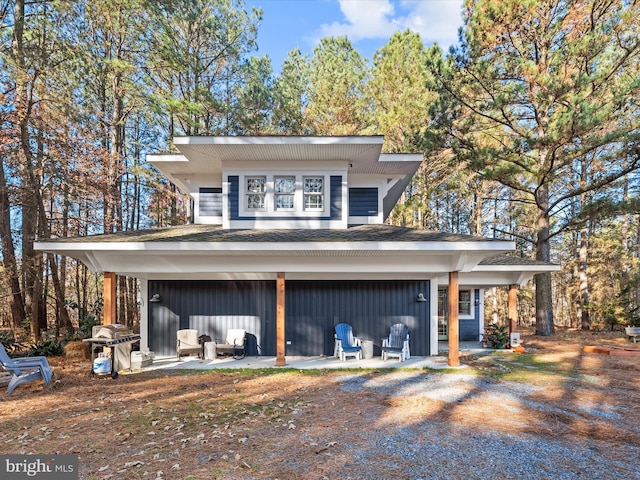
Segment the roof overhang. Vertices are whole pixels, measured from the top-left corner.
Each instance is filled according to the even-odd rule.
[[[185,180],[194,176],[211,175],[221,175],[224,162],[261,162],[268,166],[273,161],[311,162],[324,161],[342,161],[354,165],[367,165],[379,161],[383,140],[382,136],[321,137],[317,136],[185,136],[174,138],[174,145],[180,154],[155,154],[147,155],[147,161],[161,172],[184,192],[190,192]]]
[[[279,272],[313,275],[317,273],[328,274],[419,274],[427,278],[436,273],[444,273],[452,271],[471,272],[484,258],[513,250],[513,242],[449,242],[279,242],[254,244],[247,242],[110,242],[106,243],[76,242],[37,242],[36,249],[76,258],[84,263],[94,272],[110,271],[139,278],[182,278],[203,279],[236,274],[263,274]]]
[[[497,266],[490,266],[479,264],[473,269],[460,276],[459,283],[465,286],[481,288],[488,288],[507,285],[517,285],[523,288],[536,274],[560,271],[561,266],[556,264],[537,264],[533,265],[527,264],[519,265]],[[437,278],[439,284],[445,284],[449,281],[445,275],[439,275]]]
[[[422,154],[381,154],[384,136],[202,136],[174,137],[174,144],[179,154],[147,154],[147,161],[163,174],[184,193],[190,193],[189,181],[193,178],[207,176],[221,176],[225,165],[244,162],[264,163],[265,167],[274,162],[296,162],[295,168],[305,164],[330,161],[335,162],[343,162],[346,170],[351,174],[377,174],[395,176],[401,178],[388,193],[389,200],[385,202],[385,210],[388,210],[386,203],[396,203],[398,196],[396,190],[402,192],[419,167],[423,158]]]
[[[277,272],[285,272],[290,279],[432,279],[441,284],[448,284],[448,272],[458,271],[460,283],[468,286],[487,287],[516,284],[524,285],[534,274],[561,270],[559,265],[506,255],[514,250],[515,242],[466,235],[429,231],[386,225],[363,225],[342,229],[300,229],[286,230],[226,229],[216,226],[188,225],[36,242],[35,249],[78,259],[95,272],[110,272],[145,279],[274,279]]]

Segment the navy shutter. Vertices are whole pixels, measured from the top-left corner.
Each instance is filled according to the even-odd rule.
[[[375,216],[379,214],[378,201],[378,189],[374,187],[368,188],[352,187],[354,188],[349,188],[349,216]]]

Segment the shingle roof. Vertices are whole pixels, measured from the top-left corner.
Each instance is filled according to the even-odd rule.
[[[540,261],[525,257],[519,257],[502,255],[498,255],[482,260],[478,265],[489,266],[543,266],[553,264],[548,262]]]
[[[218,226],[190,224],[165,228],[121,232],[89,236],[40,240],[53,243],[80,243],[143,242],[481,242],[504,241],[475,236],[422,230],[388,225],[366,225],[356,226],[345,229],[317,229],[265,230],[246,229],[230,230]]]

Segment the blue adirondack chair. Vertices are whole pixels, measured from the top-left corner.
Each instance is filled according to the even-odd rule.
[[[335,326],[335,340],[334,355],[344,361],[346,360],[346,357],[350,356],[354,357],[359,361],[362,357],[361,340],[353,335],[353,331],[351,325],[343,323],[341,323]]]
[[[389,336],[382,339],[382,360],[385,361],[391,357],[398,357],[401,362],[410,358],[409,337],[409,328],[405,325],[400,323],[391,326]]]
[[[18,385],[40,379],[43,379],[46,387],[50,384],[54,373],[47,360],[46,357],[41,356],[14,358],[10,358],[1,342],[0,344],[0,365],[8,372],[12,374],[7,390],[7,394],[10,394]]]

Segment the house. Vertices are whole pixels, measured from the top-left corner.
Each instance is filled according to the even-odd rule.
[[[115,322],[115,274],[139,278],[141,294],[141,347],[166,355],[174,353],[177,329],[194,328],[215,338],[223,338],[228,328],[244,328],[248,333],[248,353],[276,356],[276,365],[285,365],[285,355],[332,355],[334,326],[341,322],[351,323],[357,335],[378,344],[393,323],[404,322],[410,327],[412,354],[420,356],[437,355],[439,340],[449,339],[450,364],[456,364],[459,340],[479,340],[483,332],[484,289],[498,285],[510,285],[513,292],[538,272],[557,270],[558,266],[504,256],[516,247],[509,241],[392,226],[383,224],[423,160],[422,154],[381,154],[383,136],[346,136],[334,137],[278,136],[226,137],[176,137],[173,142],[180,154],[150,155],[147,160],[192,199],[192,223],[177,227],[40,241],[37,249],[78,258],[93,271],[105,273],[105,323]]]

